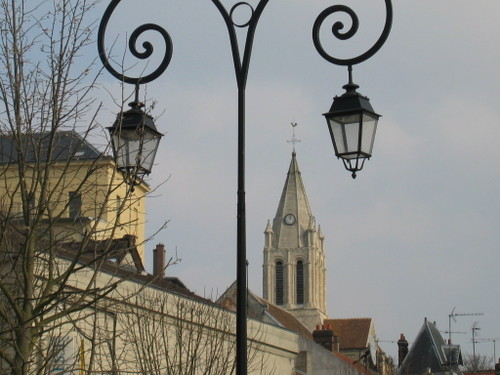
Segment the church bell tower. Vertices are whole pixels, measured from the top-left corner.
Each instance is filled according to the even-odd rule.
[[[283,308],[291,313],[298,319],[311,331],[326,318],[326,298],[325,259],[323,247],[324,237],[311,211],[294,150],[283,190],[274,219],[268,222],[265,232],[263,275],[263,297],[270,302]]]

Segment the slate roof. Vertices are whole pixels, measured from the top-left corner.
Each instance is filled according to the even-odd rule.
[[[447,345],[435,324],[425,319],[424,323],[413,343],[403,362],[398,370],[398,374],[410,375],[415,374],[427,373],[430,368],[430,373],[437,374],[452,371],[461,374],[457,366],[462,364],[462,359],[459,345]]]
[[[26,163],[43,162],[52,162],[74,160],[96,160],[103,155],[93,146],[74,131],[61,131],[54,133],[45,132],[29,134],[21,136],[17,141],[13,135],[4,135],[0,136],[0,164],[16,163],[19,162],[19,149]],[[50,148],[51,154],[47,153]]]
[[[181,295],[211,305],[216,305],[211,301],[202,297],[191,291],[176,277],[171,277],[159,278],[145,272],[143,264],[135,245],[135,236],[127,235],[120,239],[112,239],[110,244],[108,240],[100,241],[91,241],[82,253],[80,250],[82,244],[78,242],[62,244],[61,248],[58,252],[58,256],[71,261],[75,257],[75,252],[80,254],[78,259],[78,263],[83,264],[93,264],[96,258],[103,255],[103,251],[109,246],[104,261],[100,266],[99,271],[118,276],[126,280],[134,281],[140,284],[149,286]],[[127,254],[131,254],[133,261],[133,267],[121,263]]]
[[[215,305],[213,302],[196,294],[191,291],[176,277],[168,277],[161,279],[153,275],[146,273],[141,258],[138,253],[136,246],[136,236],[126,235],[122,238],[113,239],[98,241],[89,241],[82,249],[82,243],[77,241],[57,244],[56,252],[58,257],[71,261],[77,257],[78,264],[94,267],[96,260],[103,260],[100,263],[99,271],[113,275],[145,285],[171,292],[211,305]],[[9,245],[11,249],[20,249],[24,239],[19,233],[14,225],[7,225],[5,229],[8,234],[6,238],[10,241]],[[40,242],[41,250],[51,244],[48,241],[41,239]],[[11,252],[0,252],[0,256],[12,258]],[[131,256],[132,264],[126,264],[125,259],[127,255]],[[5,220],[5,218],[0,211],[0,220]],[[0,259],[1,263],[5,259]]]
[[[125,235],[121,238],[97,241],[92,240],[85,244],[85,248],[82,249],[82,242],[76,242],[66,243],[62,245],[63,251],[59,254],[62,256],[71,259],[76,252],[86,259],[98,258],[104,255],[106,260],[116,264],[118,266],[122,266],[123,262],[128,255],[131,255],[134,267],[128,269],[133,269],[134,272],[143,273],[145,269],[136,247],[136,238],[132,235]]]
[[[371,318],[354,318],[350,319],[325,319],[323,324],[333,330],[334,334],[338,336],[340,341],[340,350],[359,349],[367,348],[369,344],[369,337],[372,320]]]
[[[297,318],[287,311],[267,301],[248,290],[248,309],[247,314],[252,318],[279,326],[298,333],[308,339],[314,341],[312,334]],[[236,282],[234,282],[221,296],[216,303],[225,308],[236,312],[236,295],[237,291],[236,286]]]
[[[297,332],[308,339],[314,341],[313,337],[310,331],[295,317],[292,314],[285,310],[264,300],[257,296],[262,302],[267,304],[267,310],[270,315],[275,319],[284,327],[290,330]]]

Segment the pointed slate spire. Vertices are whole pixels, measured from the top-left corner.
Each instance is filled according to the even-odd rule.
[[[306,192],[298,165],[295,151],[294,150],[284,186],[273,223],[274,238],[278,239],[279,243],[275,244],[277,248],[294,248],[306,246],[304,242],[305,237],[304,234],[311,226],[311,222],[315,222],[311,211]]]
[[[323,248],[324,238],[311,211],[307,195],[298,165],[295,151],[294,150],[283,189],[272,225],[268,222],[265,232],[264,259],[263,268],[263,292],[264,298],[275,304],[279,305],[296,317],[312,332],[317,324],[321,324],[326,317],[326,280],[325,257]]]

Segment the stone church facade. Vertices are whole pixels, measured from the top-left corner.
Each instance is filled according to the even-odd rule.
[[[324,247],[324,236],[312,213],[294,150],[284,186],[274,219],[268,222],[265,232],[263,275],[263,297],[270,302],[288,311],[298,319],[312,332],[317,325],[321,325],[326,316],[326,276]]]
[[[390,372],[390,365],[384,352],[378,345],[374,322],[372,318],[362,318],[332,319],[328,317],[326,309],[326,274],[324,245],[325,237],[311,210],[294,149],[285,182],[275,215],[272,221],[268,221],[264,234],[263,265],[263,300],[269,304],[262,303],[270,311],[275,305],[293,316],[309,333],[301,332],[301,354],[296,361],[297,368],[306,373],[322,374],[323,370],[332,366],[331,357],[327,355],[329,365],[322,366],[320,356],[314,344],[318,344],[353,367],[361,365],[366,369],[385,375]],[[316,366],[314,369],[308,366]]]

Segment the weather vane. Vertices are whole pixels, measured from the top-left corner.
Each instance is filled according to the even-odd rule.
[[[295,147],[296,143],[302,142],[301,141],[301,140],[297,138],[296,139],[295,132],[295,128],[298,124],[296,122],[292,122],[291,124],[292,128],[292,138],[289,140],[287,140],[287,143],[292,143],[293,145],[293,153],[295,153]]]

